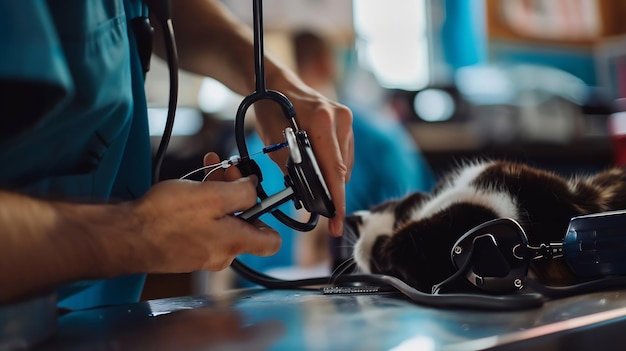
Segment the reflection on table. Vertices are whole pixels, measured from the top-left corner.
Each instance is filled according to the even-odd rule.
[[[626,338],[620,331],[626,323],[626,291],[605,292],[552,301],[537,309],[509,312],[493,312],[469,310],[444,310],[419,306],[395,294],[325,295],[316,290],[273,290],[254,289],[234,292],[216,297],[181,297],[71,312],[59,318],[57,332],[54,338],[39,346],[38,350],[63,349],[68,350],[321,350],[468,350],[492,348],[511,349],[563,348],[572,349],[617,345]]]

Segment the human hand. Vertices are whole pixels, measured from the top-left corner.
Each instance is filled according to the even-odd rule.
[[[226,173],[219,170],[212,174],[206,182],[199,182],[176,180],[164,181],[157,184],[140,200],[132,206],[141,230],[138,236],[141,241],[143,265],[146,272],[167,272],[171,273],[192,271],[201,269],[215,271],[227,268],[238,254],[248,253],[261,256],[268,256],[277,252],[281,244],[281,239],[276,231],[258,222],[253,225],[235,217],[231,214],[251,208],[256,202],[256,177],[239,178],[233,171]],[[219,161],[216,154],[208,154],[204,160],[212,164]]]
[[[250,28],[230,13],[219,1],[194,1],[192,7],[187,0],[173,3],[173,20],[176,25],[178,47],[181,68],[217,79],[234,91],[245,96],[256,88],[254,57],[253,32]],[[352,114],[348,108],[323,96],[305,84],[291,71],[277,61],[270,54],[264,57],[264,69],[267,87],[285,94],[293,103],[299,128],[307,132],[323,176],[336,209],[336,214],[329,222],[329,231],[336,236],[341,235],[345,211],[345,183],[349,180],[353,162],[353,151]],[[260,123],[256,123],[260,137],[266,145],[284,142],[282,131],[289,126],[288,121],[273,101],[263,101],[255,104],[257,119]],[[286,173],[285,165],[288,155],[285,150],[269,155]]]
[[[329,220],[328,229],[333,236],[340,236],[342,232],[343,221],[345,217],[345,183],[349,180],[353,162],[354,144],[352,126],[352,113],[347,107],[328,99],[304,84],[294,75],[282,71],[281,79],[276,79],[273,87],[268,82],[268,87],[282,92],[292,101],[296,114],[296,120],[299,128],[307,132],[310,141],[321,171],[336,209],[336,215]],[[262,101],[254,105],[258,122],[256,124],[258,133],[266,145],[284,141],[282,131],[289,126],[289,122],[277,105],[270,101]],[[284,169],[288,155],[287,150],[270,154],[275,162]]]

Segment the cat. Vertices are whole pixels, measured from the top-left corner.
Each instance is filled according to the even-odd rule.
[[[443,177],[431,193],[416,192],[400,199],[392,199],[366,211],[355,212],[348,220],[356,227],[357,237],[353,252],[353,258],[358,268],[365,273],[377,273],[395,276],[421,291],[430,293],[432,286],[439,283],[456,271],[450,260],[450,251],[457,239],[469,230],[487,221],[498,218],[511,218],[518,221],[526,233],[530,245],[536,246],[542,243],[562,242],[571,218],[578,215],[614,210],[626,209],[626,171],[618,168],[609,169],[593,175],[578,175],[567,179],[553,172],[514,162],[493,160],[477,160],[460,166]],[[550,285],[569,285],[579,280],[562,259],[534,260],[529,270],[540,282]],[[467,284],[461,289],[476,289]]]

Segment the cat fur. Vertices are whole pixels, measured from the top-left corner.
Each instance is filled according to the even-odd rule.
[[[356,212],[349,220],[356,222],[358,238],[354,247],[353,257],[357,265],[363,272],[387,274],[397,277],[421,291],[430,292],[431,287],[447,278],[455,271],[450,259],[450,249],[458,238],[469,230],[489,220],[499,218],[512,218],[519,222],[528,236],[529,244],[534,246],[543,243],[562,242],[570,219],[575,216],[612,210],[626,209],[626,172],[622,169],[614,168],[591,175],[578,175],[566,178],[552,172],[520,163],[504,161],[481,160],[463,165],[444,176],[431,194],[416,192],[403,198],[390,200],[367,211]],[[571,284],[577,280],[562,258],[532,262],[531,270],[541,282],[551,285]]]

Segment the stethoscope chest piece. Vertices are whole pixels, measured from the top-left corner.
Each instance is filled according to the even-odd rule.
[[[468,282],[484,291],[495,293],[502,293],[520,290],[524,285],[532,255],[529,249],[528,240],[524,231],[517,221],[509,218],[501,218],[486,222],[472,229],[459,238],[452,247],[451,254],[451,260],[456,269],[466,270],[465,275]]]

